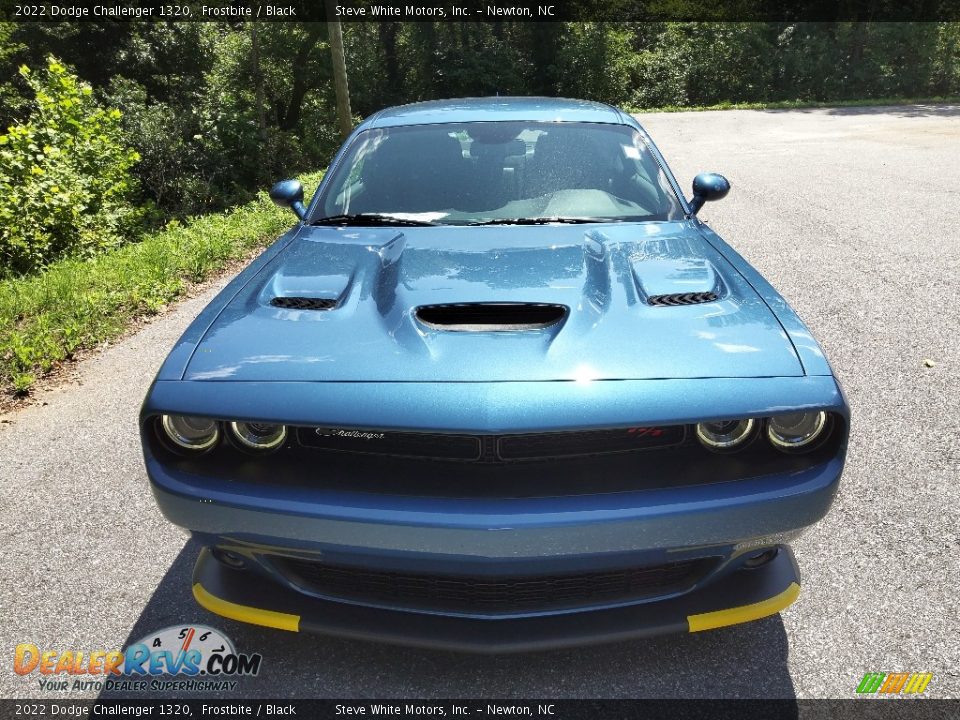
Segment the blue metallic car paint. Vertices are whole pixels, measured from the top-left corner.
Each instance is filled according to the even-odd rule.
[[[730,556],[734,544],[755,538],[797,532],[816,522],[827,512],[836,491],[843,459],[836,459],[790,476],[774,475],[709,486],[698,486],[595,495],[535,498],[436,498],[278,487],[265,497],[260,484],[202,478],[168,470],[152,458],[155,496],[170,520],[185,527],[202,527],[205,533],[253,544],[339,552],[386,551],[413,558],[413,564],[431,564],[436,557],[477,558],[488,562],[489,573],[504,569],[501,563],[552,557],[596,555],[595,561],[616,553],[634,553],[633,561],[662,559],[661,552],[695,549],[698,554]],[[447,470],[451,484],[457,482],[456,468]]]
[[[188,380],[377,381],[489,381],[800,376],[804,372],[782,326],[753,288],[711,245],[698,240],[693,220],[675,223],[603,224],[586,231],[577,226],[496,227],[365,228],[305,228],[282,254],[235,295],[205,333],[183,377]],[[432,330],[414,319],[415,308],[428,303],[497,302],[557,303],[570,308],[567,322],[535,332],[495,333],[456,333]],[[645,300],[651,294],[713,291],[720,295],[718,302],[677,308],[650,307]],[[340,307],[331,313],[271,307],[274,296],[340,297]],[[349,345],[337,341],[349,335]]]
[[[797,314],[767,280],[735,250],[707,226],[701,223],[698,228],[703,237],[737,268],[738,272],[747,280],[765,302],[787,333],[797,353],[807,375],[833,376],[832,370],[821,348]]]
[[[846,403],[833,377],[789,377],[777,378],[603,381],[442,383],[424,382],[262,382],[156,381],[141,411],[145,417],[163,413],[201,415],[215,418],[363,428],[462,431],[485,433],[570,430],[703,421],[732,417],[759,417],[796,410],[823,408],[846,415]]]
[[[245,570],[229,567],[205,550],[195,568],[195,589],[241,606],[293,614],[303,629],[416,644],[492,651],[525,649],[686,630],[689,616],[788,594],[800,578],[787,543],[826,514],[834,498],[844,463],[849,409],[822,351],[784,299],[737,252],[694,216],[682,221],[524,227],[294,227],[233,280],[195,320],[174,347],[146,396],[141,415],[144,455],[154,497],[169,520],[191,530],[199,543],[244,557]],[[537,433],[693,423],[730,418],[758,418],[806,410],[828,410],[839,422],[830,454],[789,472],[744,472],[736,481],[644,486],[644,464],[638,458],[632,490],[541,493],[536,496],[446,496],[326,486],[321,454],[303,470],[305,483],[270,483],[269,456],[248,459],[250,472],[235,477],[212,468],[184,470],[158,452],[153,419],[164,412],[217,419],[391,431],[480,434]],[[692,586],[634,600],[599,603],[586,608],[465,615],[325,597],[279,571],[276,558],[298,558],[379,570],[490,577],[564,574],[701,559],[714,563]],[[625,124],[640,131],[684,206],[690,210],[659,152],[633,118],[598,103],[549,99],[490,98],[424,103],[382,111],[359,126],[344,147],[369,128],[421,123],[515,120],[546,120]],[[481,302],[559,303],[570,310],[561,324],[523,332],[443,332],[418,323],[414,312],[421,304]],[[650,295],[715,292],[717,301],[682,307],[651,307]],[[274,297],[337,298],[333,311],[288,310],[270,305]],[[424,471],[455,485],[460,479],[457,463],[424,464]],[[780,548],[772,562],[753,570],[743,564],[757,549]],[[322,182],[305,215],[313,219],[326,184]],[[565,465],[554,465],[559,486]]]
[[[447,122],[527,121],[544,122],[586,122],[616,124],[625,124],[623,114],[611,107],[598,102],[540,97],[519,98],[515,97],[482,97],[456,100],[428,101],[387,109],[379,112],[361,127],[365,129],[422,124],[435,124]]]
[[[296,238],[301,228],[300,224],[277,239],[257,258],[228,283],[191,323],[175,345],[161,367],[157,377],[162,380],[178,380],[182,378],[188,364],[199,343],[211,325],[234,296],[255,276],[276,257],[280,254],[289,243]]]

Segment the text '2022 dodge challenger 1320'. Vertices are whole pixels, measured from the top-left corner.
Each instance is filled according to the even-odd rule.
[[[716,628],[775,614],[799,596],[799,570],[788,543],[829,511],[841,475],[848,436],[849,407],[820,348],[788,304],[739,254],[695,217],[703,202],[724,197],[730,186],[720,174],[698,174],[688,201],[649,137],[635,119],[609,106],[570,99],[488,98],[420,103],[381,111],[360,124],[339,151],[308,207],[298,181],[283,181],[270,194],[300,220],[242,272],[202,311],[171,352],[145,398],[140,421],[146,467],[156,501],[169,520],[189,530],[203,548],[193,573],[193,594],[202,607],[229,618],[279,628],[473,650],[506,651]]]

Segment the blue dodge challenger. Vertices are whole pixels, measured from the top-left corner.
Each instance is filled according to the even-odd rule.
[[[300,220],[235,278],[198,316],[168,356],[144,400],[140,424],[147,473],[157,502],[168,520],[189,530],[202,548],[191,583],[197,603],[218,615],[266,626],[412,644],[497,652],[718,628],[774,614],[797,599],[801,578],[789,543],[827,512],[837,491],[847,444],[850,409],[823,353],[797,315],[763,277],[696,216],[704,202],[724,197],[730,185],[720,174],[700,174],[688,200],[648,135],[635,119],[610,106],[574,100],[499,97],[421,103],[380,111],[355,128],[307,206],[298,181],[278,182],[270,195]]]

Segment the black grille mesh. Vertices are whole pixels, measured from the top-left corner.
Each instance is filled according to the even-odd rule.
[[[715,301],[719,298],[714,292],[698,292],[696,293],[688,293],[657,295],[650,296],[648,300],[649,304],[655,306],[677,306],[701,304]]]
[[[476,436],[448,434],[414,433],[393,433],[373,431],[363,431],[333,428],[316,428],[312,430],[301,428],[299,434],[300,443],[311,448],[343,452],[468,461],[478,460],[481,455],[480,439]]]
[[[315,449],[349,453],[485,463],[547,460],[555,458],[608,454],[673,447],[683,442],[687,433],[684,425],[635,427],[601,430],[501,435],[468,435],[333,428],[298,428],[298,438],[301,445]]]
[[[502,613],[578,607],[642,599],[685,589],[701,578],[714,563],[713,559],[698,559],[648,567],[611,570],[570,575],[504,577],[428,575],[344,567],[314,561],[275,557],[274,562],[283,573],[305,590],[329,597],[372,604],[465,613]]]
[[[333,310],[337,305],[337,299],[309,297],[295,297],[284,296],[280,297],[274,297],[271,301],[271,305],[277,307],[286,309],[307,310]]]
[[[684,440],[685,426],[665,426],[661,427],[636,427],[607,430],[507,435],[498,437],[498,453],[501,460],[530,460],[572,456],[627,452],[636,450],[667,447],[678,444]]]

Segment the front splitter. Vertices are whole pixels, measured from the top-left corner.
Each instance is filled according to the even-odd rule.
[[[234,620],[289,631],[310,632],[405,645],[489,653],[517,652],[618,641],[664,634],[694,632],[743,623],[775,614],[795,601],[800,591],[800,572],[790,547],[782,546],[775,559],[761,567],[736,571],[679,597],[611,608],[521,617],[467,617],[378,608],[312,597],[271,582],[258,574],[224,565],[206,547],[201,552],[193,573],[193,594],[198,603],[209,611]]]

